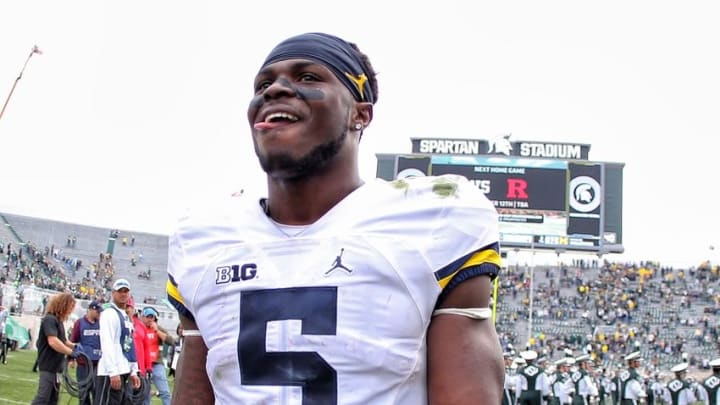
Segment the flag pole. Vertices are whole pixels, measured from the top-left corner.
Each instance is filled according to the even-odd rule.
[[[43,54],[35,44],[32,49],[25,62],[19,74],[15,80],[11,89],[0,112],[0,120],[4,113],[12,95],[13,95],[14,91],[26,68],[31,58],[35,54]]]

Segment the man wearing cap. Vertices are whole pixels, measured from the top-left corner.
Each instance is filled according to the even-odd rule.
[[[71,334],[70,341],[74,343],[79,343],[85,356],[79,356],[77,360],[76,377],[78,385],[78,397],[80,405],[90,405],[93,403],[94,391],[97,378],[97,368],[101,353],[99,322],[100,314],[102,310],[101,304],[97,301],[92,301],[88,306],[87,313],[82,317],[77,319],[73,325]]]
[[[671,371],[675,374],[675,378],[666,385],[663,396],[663,399],[666,403],[674,405],[689,405],[694,403],[696,399],[694,391],[690,385],[685,379],[688,363],[683,362],[672,367]]]
[[[515,393],[516,365],[514,368],[513,365],[514,365],[512,355],[510,352],[504,352],[503,355],[505,366],[505,377],[504,382],[503,397],[501,405],[515,405]]]
[[[518,405],[541,405],[544,399],[546,401],[550,399],[551,392],[550,385],[547,375],[542,368],[534,364],[538,353],[532,350],[528,350],[521,353],[521,357],[526,361],[527,365],[519,370],[516,386],[516,396],[518,399]]]
[[[133,324],[127,315],[125,309],[130,293],[130,283],[125,279],[117,279],[113,285],[112,292],[112,301],[106,309],[100,319],[100,340],[102,355],[98,363],[98,382],[95,392],[95,405],[121,405],[125,399],[126,386],[129,379],[133,388],[138,389],[141,385],[138,375],[138,369],[133,337]]]
[[[542,356],[537,358],[535,362],[539,367],[543,369],[548,379],[548,382],[550,386],[552,385],[551,380],[555,370],[551,370],[548,364],[548,358],[544,356]]]
[[[647,395],[643,387],[643,384],[640,376],[637,371],[637,369],[640,365],[640,352],[636,351],[626,356],[625,359],[628,365],[628,369],[621,371],[618,377],[618,385],[621,405],[637,405],[641,398],[645,398]]]
[[[553,397],[550,402],[550,404],[557,405],[566,405],[571,404],[571,399],[574,392],[574,385],[570,377],[569,370],[572,358],[563,358],[555,361],[556,370],[552,384]]]
[[[705,405],[720,405],[720,358],[717,358],[709,362],[709,365],[712,369],[712,374],[703,380],[698,389],[698,399],[704,402]]]
[[[590,358],[589,355],[581,355],[575,359],[578,369],[572,373],[571,378],[573,382],[575,391],[573,396],[572,405],[589,405],[591,397],[594,397],[598,395],[598,390],[593,380],[592,375],[588,372],[590,368],[589,363]]]
[[[161,348],[163,344],[174,345],[174,338],[168,334],[166,330],[158,325],[157,322],[159,315],[158,311],[152,307],[147,307],[143,309],[143,322],[146,327],[150,350],[150,357],[152,364],[152,379],[155,386],[164,405],[170,405],[171,396],[165,367],[162,356]],[[145,404],[150,405],[151,392],[149,392]]]

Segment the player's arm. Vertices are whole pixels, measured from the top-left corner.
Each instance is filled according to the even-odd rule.
[[[70,355],[72,352],[72,348],[68,347],[68,345],[62,341],[56,336],[47,336],[48,345],[52,348],[57,352],[66,355]]]
[[[488,319],[481,320],[459,315],[441,315],[433,317],[428,332],[428,397],[430,405],[496,404],[501,402],[504,377],[504,367],[501,347],[492,321]],[[454,287],[441,303],[440,308],[488,308],[491,289],[490,276],[482,275],[465,281]]]
[[[180,403],[190,405],[203,405],[215,403],[214,394],[206,370],[206,363],[208,350],[201,336],[185,336],[182,349],[175,374],[175,380],[172,403]],[[196,323],[191,319],[181,314],[180,319],[181,323],[186,331],[198,329]]]
[[[172,346],[174,346],[175,342],[175,340],[164,328],[157,324],[157,322],[153,323],[158,336],[163,343]]]

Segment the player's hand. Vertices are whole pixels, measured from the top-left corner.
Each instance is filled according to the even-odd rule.
[[[110,376],[110,385],[112,389],[117,391],[121,389],[121,379],[119,375],[114,375],[116,376]]]
[[[139,389],[141,386],[141,382],[138,376],[136,375],[131,375],[130,378],[132,385],[134,389]]]

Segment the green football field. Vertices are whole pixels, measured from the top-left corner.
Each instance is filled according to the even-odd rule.
[[[31,371],[36,358],[36,351],[30,350],[9,351],[8,355],[7,364],[0,363],[0,405],[4,405],[21,404],[25,405],[30,404],[37,390],[38,380],[38,374]],[[68,394],[63,386],[59,402],[60,405],[72,404],[78,404],[78,399]],[[161,404],[160,398],[154,397],[151,404]],[[172,389],[174,379],[170,376],[168,380]],[[74,370],[70,373],[74,378]]]

